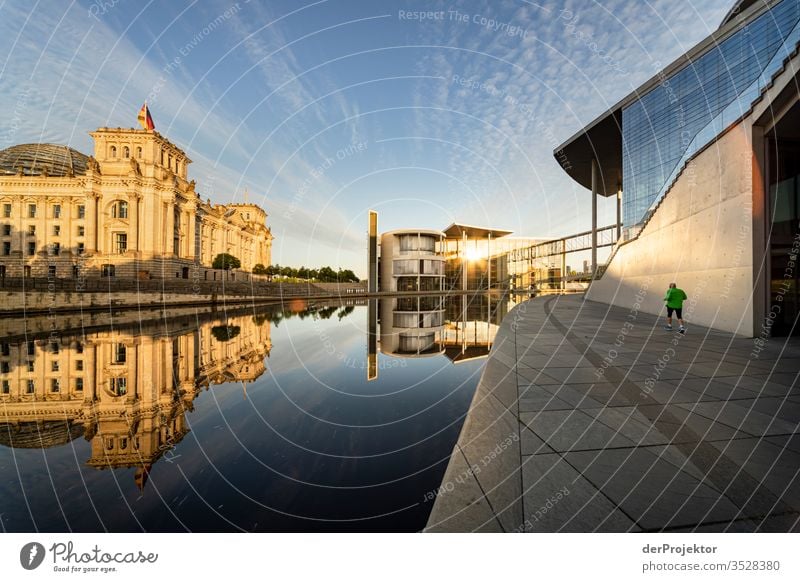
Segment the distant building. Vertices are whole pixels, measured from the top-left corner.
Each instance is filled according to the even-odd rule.
[[[444,289],[445,261],[440,250],[445,234],[441,231],[427,230],[397,230],[381,234],[380,240],[380,291],[439,291]]]
[[[23,276],[69,278],[83,276],[215,279],[224,273],[210,269],[215,255],[228,252],[241,260],[241,271],[250,272],[256,264],[270,265],[272,237],[266,223],[267,213],[255,204],[213,205],[200,199],[193,181],[188,181],[188,165],[192,162],[183,151],[153,130],[100,128],[90,134],[94,139],[94,156],[88,156],[66,146],[50,144],[17,145],[0,151],[0,276],[17,277]]]
[[[716,31],[671,64],[653,71],[656,75],[561,145],[553,154],[570,177],[596,195],[617,198],[621,211],[623,232],[601,277],[592,283],[587,298],[629,308],[634,304],[644,312],[661,313],[663,292],[674,280],[691,298],[684,311],[689,321],[748,336],[800,334],[800,270],[795,259],[800,251],[800,73],[800,3],[796,0],[741,0],[735,3]]]
[[[511,231],[479,227],[457,223],[453,223],[442,231],[406,229],[382,233],[376,253],[368,253],[368,268],[379,273],[379,291],[434,291],[454,289],[477,290],[493,288],[527,287],[534,276],[532,272],[531,252],[526,255],[521,251],[543,242],[539,239],[510,237]],[[376,269],[372,265],[375,260],[380,264]]]

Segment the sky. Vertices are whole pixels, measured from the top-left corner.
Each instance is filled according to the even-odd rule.
[[[563,236],[590,229],[590,194],[567,176],[553,158],[552,150],[715,30],[734,0],[573,0],[534,2],[523,0],[398,1],[390,0],[218,0],[182,1],[98,0],[93,1],[0,1],[0,104],[8,121],[0,125],[0,149],[19,143],[47,142],[65,144],[90,155],[94,149],[89,133],[98,127],[138,127],[135,116],[146,100],[158,130],[194,160],[188,171],[202,197],[217,203],[252,201],[265,208],[273,235],[273,264],[347,267],[365,277],[367,212],[377,210],[380,232],[401,228],[442,229],[454,222],[512,230],[515,236]],[[614,223],[614,201],[600,200],[599,225]]]

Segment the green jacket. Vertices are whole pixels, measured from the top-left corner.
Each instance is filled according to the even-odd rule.
[[[664,299],[666,302],[667,307],[678,309],[682,308],[683,301],[687,299],[687,295],[682,289],[678,288],[669,288],[666,292]]]

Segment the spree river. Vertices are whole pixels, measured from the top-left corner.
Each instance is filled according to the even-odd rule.
[[[98,314],[0,322],[0,522],[5,531],[418,531],[424,526],[501,319],[515,303],[509,297],[480,295],[348,301],[344,303],[297,301],[279,306],[217,310]]]

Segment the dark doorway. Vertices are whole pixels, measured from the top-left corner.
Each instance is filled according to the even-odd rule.
[[[768,148],[769,244],[770,270],[769,291],[769,309],[766,322],[772,336],[800,336],[800,326],[798,320],[800,313],[800,214],[800,104],[795,104],[792,108],[775,127],[767,141]]]
[[[184,279],[188,279],[189,277],[189,268],[187,267],[183,267],[182,270],[182,278]]]

